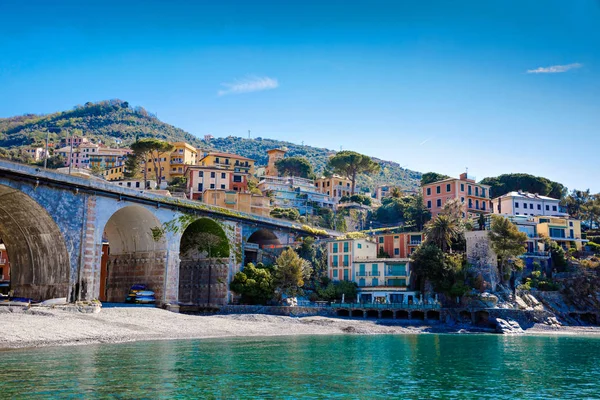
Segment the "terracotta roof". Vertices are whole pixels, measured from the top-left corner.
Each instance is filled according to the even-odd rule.
[[[203,159],[209,156],[227,157],[237,159],[251,161],[255,161],[255,160],[241,156],[240,156],[236,154],[220,152],[209,152],[211,153],[207,153],[204,157],[201,158]]]

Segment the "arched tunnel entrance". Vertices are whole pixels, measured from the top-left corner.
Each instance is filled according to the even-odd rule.
[[[15,297],[23,297],[38,300],[67,297],[69,290],[70,260],[64,238],[58,226],[46,210],[34,200],[23,192],[0,184],[0,234],[10,261],[10,289]]]
[[[103,242],[103,253],[101,265],[99,300],[110,302],[124,302],[132,285],[145,285],[147,290],[155,292],[155,297],[158,302],[164,295],[166,267],[166,253],[167,245],[164,237],[154,237],[153,229],[161,226],[160,222],[152,212],[141,206],[133,205],[124,207],[113,214],[104,227]]]
[[[244,264],[262,262],[266,264],[269,264],[274,262],[281,248],[281,243],[278,237],[271,231],[267,229],[261,229],[254,232],[247,240],[245,245]]]
[[[179,299],[180,305],[211,307],[213,305],[222,305],[227,303],[227,295],[230,247],[226,234],[218,223],[208,218],[200,218],[188,226],[182,236],[180,246]]]

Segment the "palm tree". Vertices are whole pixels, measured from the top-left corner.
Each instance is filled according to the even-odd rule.
[[[426,241],[435,244],[445,253],[450,248],[453,239],[455,239],[460,236],[461,230],[460,225],[457,219],[448,215],[440,214],[426,224],[425,231]]]

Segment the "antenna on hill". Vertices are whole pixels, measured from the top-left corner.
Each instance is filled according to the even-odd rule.
[[[343,148],[344,147],[340,145],[340,150],[341,152]]]
[[[251,139],[251,132],[252,131],[248,130],[248,139]]]

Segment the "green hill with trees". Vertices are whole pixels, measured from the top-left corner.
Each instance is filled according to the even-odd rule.
[[[233,136],[222,138],[215,138],[207,142],[183,130],[161,121],[142,107],[133,107],[126,101],[114,99],[94,103],[90,102],[76,106],[70,110],[44,115],[29,114],[7,118],[0,118],[0,156],[18,161],[26,161],[19,152],[19,148],[31,145],[43,146],[48,135],[51,143],[59,144],[60,140],[71,135],[85,136],[95,142],[100,141],[109,146],[127,146],[134,142],[136,138],[155,138],[171,142],[185,141],[204,151],[215,150],[234,153],[256,160],[258,166],[266,166],[268,157],[266,151],[273,148],[288,147],[287,156],[305,157],[312,164],[314,172],[319,175],[324,172],[328,159],[337,152],[327,149],[264,138],[247,139]],[[372,189],[381,183],[407,189],[414,189],[418,186],[421,173],[402,168],[398,163],[373,158],[381,167],[379,172],[370,176],[362,175],[357,176],[357,187]]]

